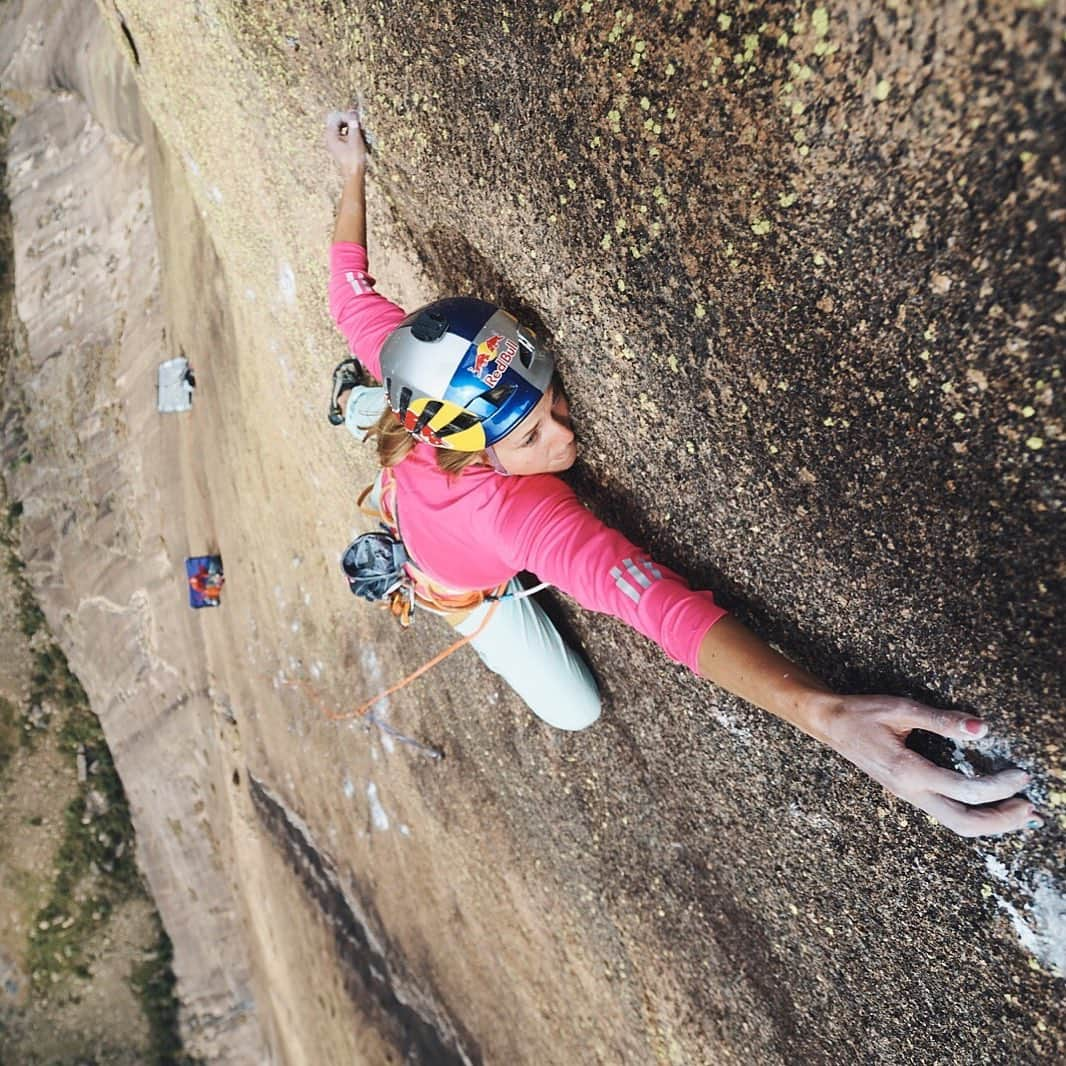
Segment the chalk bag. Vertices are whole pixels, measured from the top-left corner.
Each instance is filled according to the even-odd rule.
[[[409,581],[404,568],[409,559],[403,544],[388,532],[376,531],[363,534],[354,540],[345,551],[341,560],[341,566],[353,594],[373,603],[385,602]]]

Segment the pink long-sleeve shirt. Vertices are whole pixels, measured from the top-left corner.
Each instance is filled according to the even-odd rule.
[[[410,454],[394,468],[398,516],[405,544],[419,567],[440,584],[459,591],[495,587],[525,569],[576,599],[582,606],[617,617],[659,644],[669,656],[697,671],[699,646],[707,630],[725,614],[708,591],[693,591],[683,579],[591,514],[562,480],[549,474],[506,477],[485,466],[467,467],[458,478],[439,470],[433,446],[418,442]],[[400,307],[375,292],[364,246],[340,241],[331,248],[330,309],[354,356],[380,381],[380,353],[386,337],[406,315]]]

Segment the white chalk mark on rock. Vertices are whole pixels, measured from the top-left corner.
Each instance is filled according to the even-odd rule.
[[[375,829],[382,831],[388,830],[389,826],[389,819],[378,797],[377,787],[373,782],[369,782],[367,786],[367,795],[370,807],[370,811],[372,824]]]
[[[750,730],[739,723],[734,716],[716,707],[711,707],[711,713],[713,718],[724,730],[741,743],[745,745],[750,744],[752,740],[752,735]]]
[[[1013,900],[998,892],[992,893],[997,906],[1007,916],[1022,947],[1041,964],[1062,976],[1066,976],[1066,896],[1055,883],[1052,874],[1045,870],[1038,870],[1027,881],[992,854],[984,854],[985,869],[991,877],[1012,890]]]
[[[360,662],[364,676],[369,684],[369,690],[374,693],[385,688],[380,662],[372,645],[366,644],[360,648]],[[387,718],[389,707],[389,699],[385,697],[374,704],[373,710],[376,717],[383,719]]]
[[[1012,903],[996,895],[996,903],[1008,917],[1021,944],[1033,957],[1060,976],[1066,976],[1066,896],[1057,890],[1049,873],[1041,870],[1035,877],[1024,914]]]
[[[293,372],[284,355],[278,354],[276,358],[279,366],[284,374],[287,385],[293,385],[295,380]]]
[[[286,304],[291,305],[295,303],[296,297],[296,279],[291,266],[283,260],[279,265],[278,272],[278,287],[280,295]]]

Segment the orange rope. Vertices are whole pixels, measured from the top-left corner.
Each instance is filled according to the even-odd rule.
[[[364,716],[374,704],[405,687],[479,635],[491,619],[498,606],[498,599],[493,599],[481,623],[474,631],[458,640],[403,679],[365,702],[353,711],[337,712],[331,710],[319,701],[326,717],[334,722]],[[363,514],[386,522],[391,528],[394,524],[394,519],[380,511],[364,506],[364,501],[375,487],[373,482],[359,494],[357,505]],[[393,605],[389,608],[405,628],[409,625],[409,610],[406,614]],[[383,504],[390,489],[395,496],[395,484],[390,477],[383,486],[382,497]],[[428,600],[431,607],[442,609],[447,613],[449,607]],[[311,686],[304,682],[283,680],[284,684]],[[494,591],[498,597],[506,586],[505,582]],[[426,596],[416,593],[424,601],[431,592],[427,591]],[[479,606],[483,599],[473,606]]]
[[[399,682],[388,688],[365,702],[353,711],[338,713],[325,708],[326,717],[334,721],[364,716],[375,703],[402,689],[480,634],[488,623],[498,606],[498,601],[493,601],[480,624],[472,633],[459,639]]]
[[[303,679],[281,679],[279,683],[293,687],[299,687],[308,689],[316,703],[320,705],[326,718],[332,721],[341,721],[364,716],[374,704],[400,690],[418,678],[476,637],[483,631],[498,607],[498,601],[493,601],[479,625],[473,632],[456,641],[399,682],[382,691],[352,711],[337,712],[326,706],[313,686]],[[269,678],[273,681],[278,679]]]

